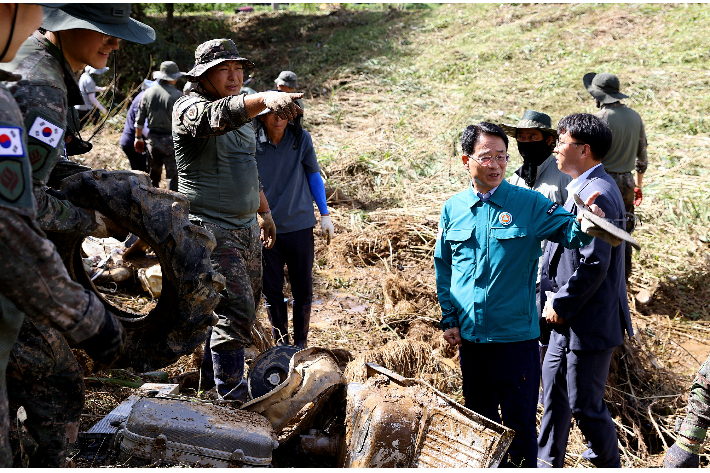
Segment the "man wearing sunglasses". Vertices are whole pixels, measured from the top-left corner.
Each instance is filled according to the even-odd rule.
[[[448,199],[442,209],[434,255],[438,297],[442,310],[441,328],[448,343],[459,347],[466,407],[516,431],[508,456],[501,466],[535,467],[537,458],[536,409],[540,377],[538,338],[540,333],[535,297],[535,284],[542,240],[546,239],[571,248],[579,248],[591,242],[593,238],[584,233],[576,217],[537,191],[512,185],[504,180],[508,159],[508,138],[502,129],[490,123],[467,126],[462,136],[463,164],[471,179],[468,188]],[[603,217],[603,213],[593,204],[594,213]],[[592,194],[586,202],[591,206],[596,196]]]

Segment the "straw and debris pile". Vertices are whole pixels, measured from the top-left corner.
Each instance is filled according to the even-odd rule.
[[[372,225],[368,228],[341,235],[333,241],[329,252],[342,266],[353,265],[359,267],[371,266],[382,262],[389,271],[395,268],[401,269],[406,265],[417,264],[422,259],[431,257],[433,253],[436,223],[429,221],[419,223],[406,220],[398,217],[387,221],[382,225]]]
[[[357,356],[348,364],[344,374],[348,382],[365,382],[367,378],[365,363],[369,362],[378,364],[405,377],[421,379],[441,391],[452,396],[460,392],[461,380],[460,372],[455,364],[437,355],[428,342],[407,339],[392,341],[377,349],[368,351]]]

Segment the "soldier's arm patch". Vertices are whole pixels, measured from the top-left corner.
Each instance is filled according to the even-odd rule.
[[[64,133],[64,128],[61,127],[43,117],[38,115],[34,120],[28,132],[28,139],[36,140],[40,142],[55,148],[60,144]]]
[[[554,212],[559,206],[559,204],[558,203],[554,203],[547,211],[547,212],[548,215],[552,215]]]
[[[32,169],[33,171],[37,171],[42,168],[44,164],[49,153],[49,149],[48,148],[37,143],[30,143],[28,146],[28,155]]]
[[[23,156],[25,152],[22,136],[22,129],[19,127],[0,126],[0,157],[16,157]]]
[[[25,189],[25,184],[21,162],[14,159],[4,159],[0,161],[0,197],[7,202],[12,203],[16,202],[22,195]]]

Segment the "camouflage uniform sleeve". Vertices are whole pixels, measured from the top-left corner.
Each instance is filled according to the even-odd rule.
[[[105,310],[102,303],[95,294],[84,290],[82,286],[71,280],[67,271],[53,244],[42,236],[33,226],[31,220],[3,207],[0,207],[0,252],[3,256],[0,262],[0,283],[3,293],[17,308],[34,321],[56,328],[64,334],[69,341],[77,343],[93,336],[103,327]]]
[[[63,90],[49,81],[30,82],[21,80],[10,87],[23,114],[27,138],[29,159],[32,167],[32,177],[37,207],[37,220],[43,230],[65,232],[74,232],[87,235],[94,231],[97,227],[93,212],[88,212],[67,201],[46,193],[47,188],[46,184],[52,171],[60,157],[63,147],[64,132],[66,128],[68,102]]]
[[[237,130],[250,120],[244,101],[245,94],[235,96],[231,96],[211,102],[200,96],[191,95],[178,99],[173,109],[173,133],[187,135],[197,138],[222,135],[232,130]]]
[[[49,231],[73,233],[81,235],[90,235],[98,226],[93,211],[84,209],[76,206],[67,200],[63,200],[47,193],[48,187],[35,185],[34,192],[37,204],[37,220],[42,230]]]
[[[647,148],[647,139],[644,125],[642,120],[641,125],[640,131],[638,148],[636,161],[635,168],[637,173],[641,174],[645,173],[648,165]]]
[[[710,355],[700,368],[691,387],[690,392],[687,409],[687,414],[682,424],[678,433],[684,437],[692,440],[703,441],[705,438],[707,430],[710,425]]]

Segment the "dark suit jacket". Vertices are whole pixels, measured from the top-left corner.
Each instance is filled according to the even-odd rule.
[[[633,335],[627,299],[624,264],[625,242],[615,247],[595,237],[591,244],[580,249],[568,249],[556,243],[548,242],[543,258],[540,284],[539,307],[544,308],[546,300],[545,290],[554,292],[553,308],[564,321],[562,325],[552,325],[551,341],[561,346],[576,350],[601,350],[618,346],[623,343],[624,330]],[[585,180],[577,193],[585,201],[594,191],[601,191],[595,202],[604,212],[606,219],[612,220],[617,226],[624,228],[625,207],[619,189],[611,177],[599,165]],[[578,211],[571,194],[563,208],[576,215]]]

